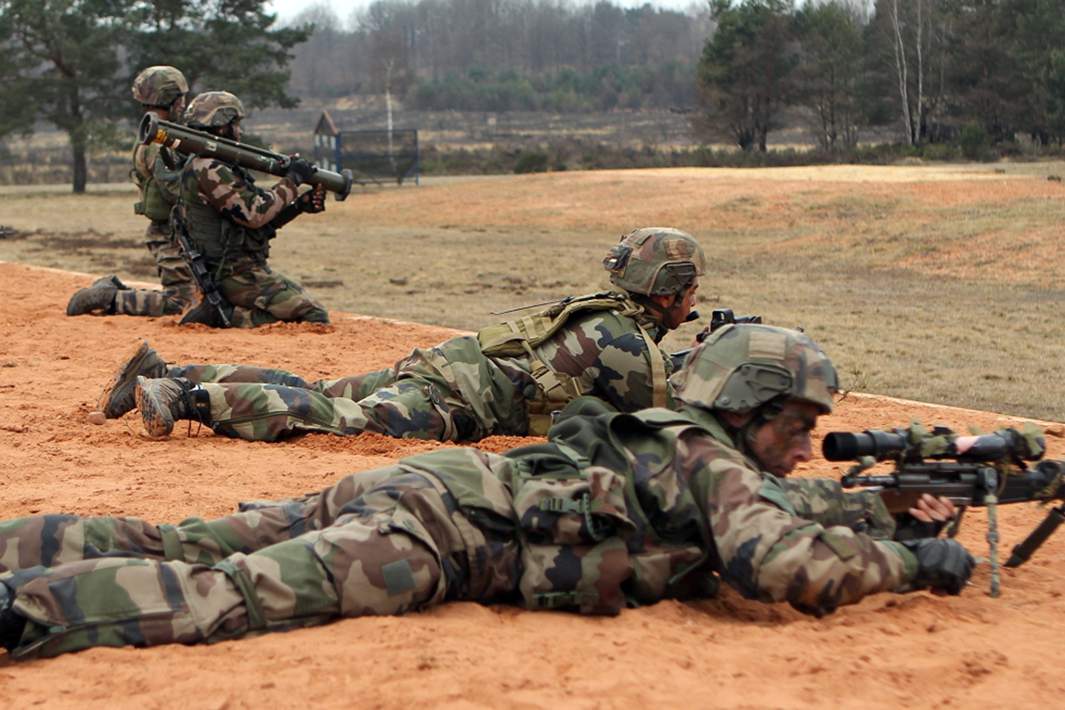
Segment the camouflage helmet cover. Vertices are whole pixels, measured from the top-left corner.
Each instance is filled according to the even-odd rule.
[[[609,251],[602,264],[610,273],[610,279],[613,284],[629,292],[644,295],[668,295],[680,293],[692,284],[696,278],[705,272],[705,255],[697,241],[689,234],[673,228],[648,227],[637,229],[623,236],[618,244]]]
[[[679,400],[705,409],[747,413],[778,397],[801,400],[814,404],[826,415],[833,410],[833,397],[839,389],[838,376],[831,361],[814,341],[801,332],[765,325],[737,324],[724,327],[714,333],[690,353],[684,366],[671,378]]]
[[[173,102],[189,91],[189,86],[182,72],[175,67],[164,65],[155,65],[142,70],[135,78],[132,85],[132,94],[135,101],[146,106],[165,107],[171,106]]]
[[[233,94],[223,91],[209,91],[198,94],[189,105],[185,113],[185,121],[191,127],[203,127],[207,128],[224,126],[233,121],[245,118],[246,114],[241,101]]]

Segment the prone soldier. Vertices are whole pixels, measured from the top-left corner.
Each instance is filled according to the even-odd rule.
[[[89,287],[78,290],[68,302],[67,315],[72,316],[93,313],[159,317],[163,315],[179,314],[196,300],[196,290],[192,275],[171,235],[169,224],[170,211],[176,199],[180,167],[176,153],[163,154],[166,148],[138,144],[133,151],[131,176],[139,191],[141,197],[134,207],[135,212],[150,220],[145,235],[145,243],[156,264],[162,290],[131,289],[113,274],[97,280]],[[178,121],[184,109],[189,87],[184,75],[173,66],[151,66],[140,72],[134,80],[132,87],[133,98],[147,111],[167,120]]]
[[[89,647],[204,642],[321,623],[337,617],[403,613],[451,600],[488,602],[519,600],[527,607],[614,615],[627,605],[714,596],[722,581],[752,600],[789,603],[803,612],[822,616],[873,593],[928,588],[959,594],[975,562],[959,542],[928,537],[896,542],[893,522],[875,494],[844,494],[836,481],[784,479],[797,464],[811,457],[811,433],[819,416],[832,411],[837,375],[829,358],[803,333],[761,325],[733,325],[706,339],[674,378],[678,408],[610,413],[595,399],[583,398],[551,429],[548,442],[496,455],[472,449],[442,449],[348,478],[314,496],[254,508],[213,522],[192,518],[173,527],[129,518],[31,517],[0,523],[0,604],[0,643],[16,658],[53,655]],[[915,516],[941,520],[953,514],[946,501],[931,502],[910,510]]]
[[[624,236],[603,261],[618,291],[565,299],[545,311],[483,329],[475,336],[456,337],[429,349],[416,349],[392,368],[338,379],[309,383],[291,372],[240,365],[189,365],[170,367],[145,343],[121,366],[103,393],[99,407],[109,419],[120,416],[137,405],[151,436],[169,435],[176,419],[197,419],[222,435],[271,442],[301,432],[328,432],[347,436],[369,431],[393,436],[456,441],[475,441],[493,434],[545,434],[552,414],[579,395],[592,394],[621,412],[673,404],[668,379],[674,365],[657,344],[664,335],[690,318],[705,260],[701,247],[692,236],[672,228],[640,228]]]

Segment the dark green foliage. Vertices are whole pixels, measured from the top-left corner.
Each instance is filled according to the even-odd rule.
[[[968,160],[985,160],[990,157],[991,139],[983,127],[977,124],[967,124],[961,130],[958,142],[962,153]]]
[[[192,91],[223,88],[239,95],[248,107],[293,106],[297,101],[286,93],[288,51],[309,34],[309,28],[270,29],[275,17],[265,12],[263,0],[0,0],[0,137],[12,132],[31,133],[38,120],[50,123],[68,134],[72,148],[74,192],[83,192],[88,176],[87,155],[90,151],[128,144],[130,126],[122,120],[139,117],[140,110],[130,99],[130,83],[141,68],[153,64],[170,64],[179,67],[194,86]]]
[[[519,154],[514,167],[514,173],[519,174],[547,172],[549,159],[546,153],[539,151],[524,151]]]

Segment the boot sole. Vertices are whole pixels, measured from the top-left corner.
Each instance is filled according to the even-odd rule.
[[[134,393],[137,407],[141,414],[145,428],[149,436],[153,438],[167,438],[173,430],[174,421],[168,407],[160,404],[155,394],[153,385],[147,383],[147,379],[139,375]]]
[[[103,390],[98,401],[97,410],[103,412],[106,418],[111,419],[119,418],[136,407],[135,399],[136,377],[141,374],[143,364],[150,355],[157,355],[145,340],[140,342],[124,361],[124,365],[114,374]],[[118,406],[115,404],[127,398],[126,402]]]

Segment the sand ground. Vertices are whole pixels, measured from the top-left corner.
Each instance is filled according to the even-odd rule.
[[[690,603],[666,602],[603,619],[460,602],[406,617],[351,619],[316,628],[197,647],[168,646],[151,649],[98,649],[49,660],[15,664],[0,655],[0,696],[5,707],[175,707],[237,708],[297,703],[313,707],[621,707],[970,707],[1005,703],[1015,707],[1056,707],[1065,689],[1059,662],[1065,605],[1065,535],[1059,535],[1024,568],[1004,571],[1002,597],[989,599],[985,564],[961,597],[879,595],[821,620],[803,616],[786,606],[754,604],[727,590],[720,599]],[[337,314],[331,327],[284,325],[248,332],[179,329],[171,318],[65,317],[62,309],[71,291],[92,277],[0,262],[0,518],[48,512],[100,515],[128,514],[170,523],[191,515],[221,516],[242,499],[285,496],[318,489],[343,475],[441,445],[367,435],[349,438],[310,436],[283,444],[252,443],[179,428],[169,441],[147,441],[131,416],[96,427],[85,420],[107,376],[128,346],[145,337],[171,361],[237,361],[286,367],[309,377],[348,374],[388,364],[414,346],[433,344],[453,330]],[[851,394],[820,431],[904,425],[913,418],[963,428],[970,423],[985,428],[1015,421],[999,415]],[[1007,550],[1042,519],[1043,509],[1020,504],[1000,511]],[[960,539],[983,555],[984,515],[977,511],[968,515]],[[838,474],[842,467],[815,460],[799,475]],[[482,446],[501,451],[526,439],[496,437]],[[1048,436],[1051,455],[1065,457],[1065,439]]]

